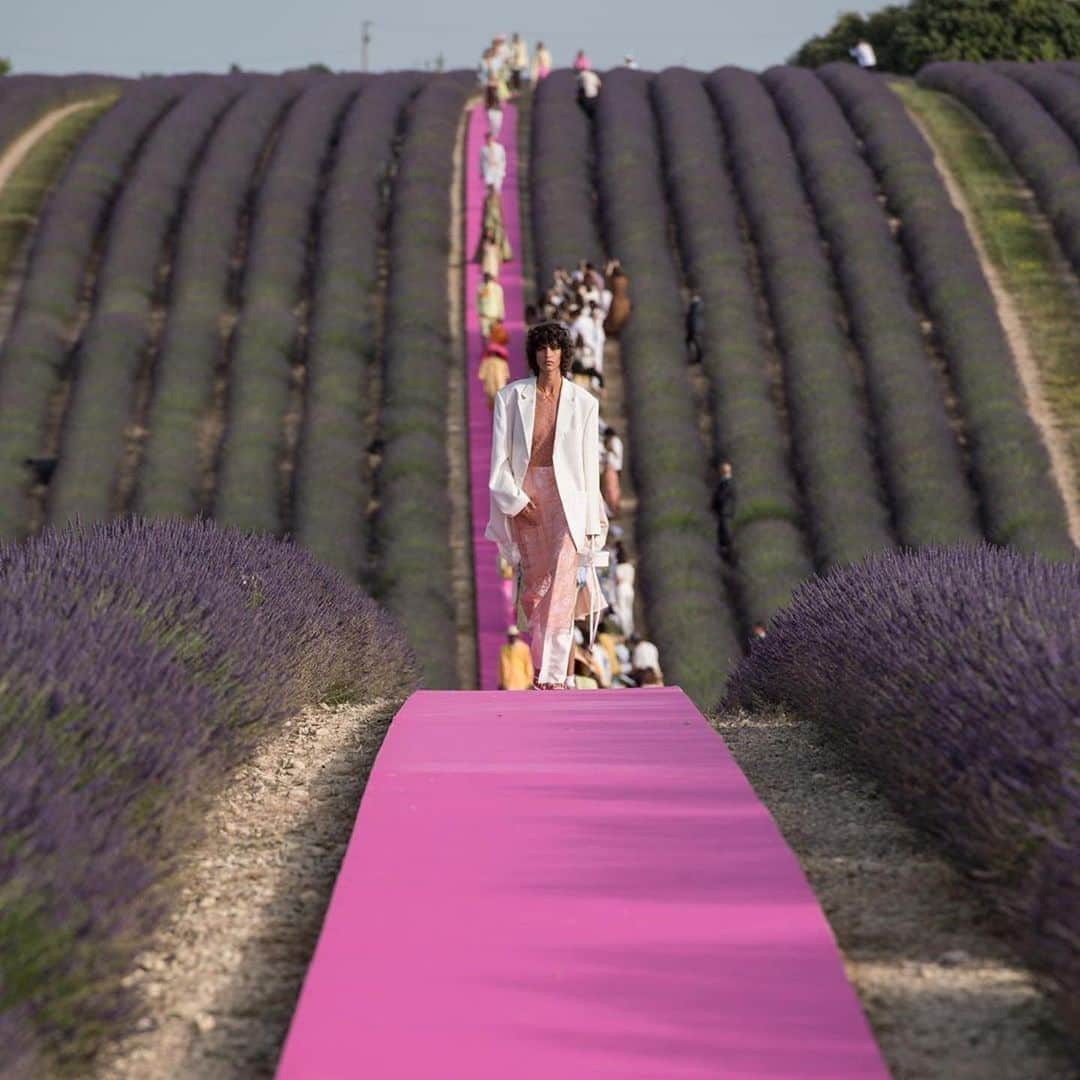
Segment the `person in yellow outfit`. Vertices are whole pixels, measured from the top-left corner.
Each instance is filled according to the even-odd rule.
[[[512,625],[507,630],[507,641],[500,649],[500,667],[499,690],[526,690],[532,687],[535,673],[529,646],[520,640],[518,628]]]
[[[485,339],[489,337],[493,322],[505,320],[505,306],[503,289],[490,273],[484,273],[482,282],[478,288],[476,296],[476,310],[479,318],[481,334]]]

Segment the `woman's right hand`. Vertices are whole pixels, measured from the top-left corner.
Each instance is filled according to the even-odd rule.
[[[516,516],[514,520],[519,520],[523,523],[532,526],[537,526],[540,522],[538,509],[535,503],[530,499],[529,501]]]

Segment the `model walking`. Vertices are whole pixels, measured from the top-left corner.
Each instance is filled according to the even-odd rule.
[[[527,359],[534,376],[508,384],[495,398],[491,468],[489,482],[491,507],[486,536],[497,543],[504,558],[518,567],[518,600],[528,622],[537,687],[546,689],[565,688],[572,674],[573,623],[576,617],[596,616],[607,607],[597,585],[593,564],[606,539],[607,525],[600,497],[598,407],[595,397],[566,378],[572,358],[572,346],[566,329],[560,323],[544,322],[531,327],[526,340]]]

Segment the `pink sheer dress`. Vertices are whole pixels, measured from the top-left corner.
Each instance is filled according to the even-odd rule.
[[[553,462],[554,439],[558,404],[537,391],[529,467],[523,481],[523,488],[537,508],[539,521],[535,525],[524,522],[519,514],[510,523],[521,555],[522,579],[518,598],[530,629],[530,645],[537,683],[541,685],[564,685],[568,675],[573,646],[573,620],[588,613],[588,598],[577,586],[578,555],[566,520],[556,483]]]

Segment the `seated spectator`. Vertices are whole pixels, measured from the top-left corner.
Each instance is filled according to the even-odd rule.
[[[617,336],[622,327],[630,316],[631,306],[629,278],[622,269],[618,260],[610,260],[605,282],[613,297],[603,326],[608,336]]]
[[[601,476],[601,494],[608,509],[609,517],[617,517],[620,511],[621,495],[621,486],[620,475],[622,467],[622,446],[613,429],[607,428],[604,437],[603,466]]]
[[[615,571],[615,613],[624,634],[629,638],[633,638],[635,634],[634,618],[635,586],[636,573],[634,565],[629,560],[621,541],[615,544],[615,552],[617,561]],[[638,666],[635,658],[634,667]]]
[[[658,649],[652,642],[639,638],[635,635],[630,638],[632,647],[631,656],[632,672],[635,682],[641,686],[646,672],[654,672],[655,681],[662,684],[663,676],[660,666]]]
[[[529,646],[521,641],[517,626],[510,626],[507,631],[507,641],[500,648],[500,665],[499,690],[528,690],[533,686],[534,670]]]

